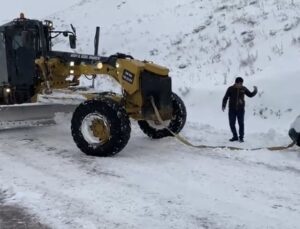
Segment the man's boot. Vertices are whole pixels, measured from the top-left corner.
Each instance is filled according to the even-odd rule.
[[[238,138],[238,137],[235,136],[233,137],[228,141],[232,142],[240,140]]]

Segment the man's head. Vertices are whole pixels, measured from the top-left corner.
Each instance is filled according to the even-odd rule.
[[[242,77],[238,77],[235,79],[235,83],[241,85],[243,84],[243,78]]]

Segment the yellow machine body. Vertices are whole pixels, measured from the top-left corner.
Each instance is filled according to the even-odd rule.
[[[154,97],[159,108],[162,118],[166,120],[172,118],[171,89],[171,80],[169,76],[169,69],[162,66],[145,61],[141,61],[133,59],[123,58],[116,59],[114,66],[113,65],[98,61],[92,64],[87,64],[84,62],[67,61],[67,62],[59,58],[51,58],[46,60],[42,57],[35,61],[42,73],[42,77],[43,81],[38,89],[37,93],[41,93],[46,92],[51,93],[52,89],[68,88],[70,86],[75,86],[79,84],[79,77],[83,75],[107,75],[115,79],[120,85],[123,91],[123,95],[114,96],[116,100],[121,100],[127,112],[131,118],[138,120],[157,120],[156,116],[150,102],[150,96]],[[97,97],[97,94],[92,94],[84,93],[83,95],[88,99],[92,99]],[[70,81],[65,80],[70,76],[74,78]]]

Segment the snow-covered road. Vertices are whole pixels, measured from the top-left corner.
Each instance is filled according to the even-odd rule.
[[[300,228],[300,151],[298,147],[279,152],[271,152],[266,150],[250,151],[209,150],[188,148],[170,137],[156,141],[146,138],[134,123],[130,142],[122,152],[111,158],[86,157],[75,145],[70,134],[70,117],[60,117],[58,126],[17,130],[0,131],[0,229],[5,228],[1,223],[1,208],[4,204],[22,209],[37,217],[37,221],[52,228],[163,228],[202,228],[209,229],[244,228],[293,229]],[[195,144],[228,145],[229,134],[227,114],[221,112],[221,101],[227,87],[232,84],[236,76],[244,77],[246,86],[250,89],[256,84],[259,94],[247,102],[246,113],[246,142],[242,145],[245,149],[290,144],[287,132],[290,124],[300,112],[299,80],[300,66],[299,1],[281,0],[244,1],[236,0],[189,0],[129,1],[77,0],[54,1],[37,4],[35,0],[19,1],[10,0],[0,10],[0,22],[5,23],[24,12],[27,18],[52,19],[57,30],[70,29],[70,22],[77,28],[78,39],[76,53],[94,53],[93,37],[95,26],[101,25],[100,54],[106,56],[120,51],[140,59],[146,59],[168,67],[172,78],[173,91],[179,94],[185,102],[188,112],[188,122],[182,133]],[[54,50],[69,50],[67,39],[56,39]],[[99,80],[95,87],[104,91],[108,86],[117,87],[112,82]],[[237,142],[231,146],[242,146]]]
[[[65,117],[58,126],[6,131],[0,133],[0,164],[0,190],[5,191],[7,203],[20,205],[39,218],[41,222],[53,228],[195,228],[299,228],[300,208],[300,167],[299,162],[300,154],[297,147],[283,152],[253,151],[204,150],[188,148],[171,138],[156,141],[149,139],[134,125],[131,139],[127,147],[114,158],[103,158],[87,157],[77,149],[70,135],[67,121]],[[213,135],[226,141],[223,131],[215,131],[188,123],[185,133],[192,140],[198,139],[209,142]],[[245,147],[257,138],[263,142],[267,140],[268,134],[251,134]],[[278,144],[276,136],[272,143]],[[287,141],[287,137],[277,136]],[[197,130],[200,137],[196,137]]]

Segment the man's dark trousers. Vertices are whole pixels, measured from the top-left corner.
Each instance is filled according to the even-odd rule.
[[[239,128],[239,135],[240,139],[243,139],[244,137],[244,120],[245,110],[243,109],[239,109],[237,110],[233,109],[229,109],[229,122],[232,133],[234,138],[236,138],[238,137],[235,125],[236,121],[236,119],[238,120]]]

